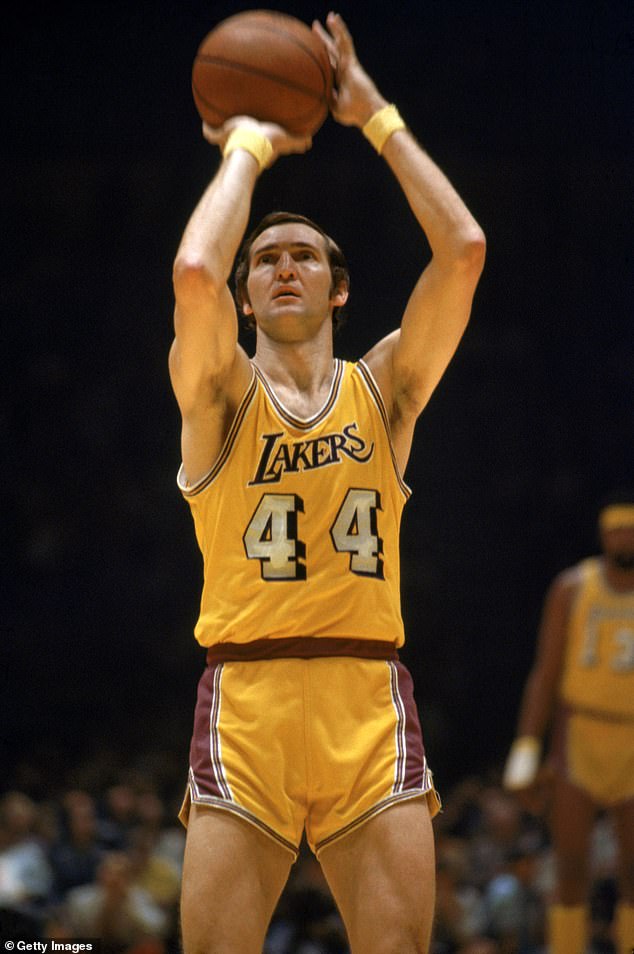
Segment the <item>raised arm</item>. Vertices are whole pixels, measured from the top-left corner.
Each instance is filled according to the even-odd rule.
[[[518,720],[517,736],[509,755],[504,776],[504,785],[510,789],[522,789],[532,784],[536,777],[541,751],[542,741],[551,720],[559,692],[565,656],[570,609],[578,584],[578,571],[574,568],[564,572],[557,577],[551,587],[545,601],[541,619],[535,660],[524,689]]]
[[[194,483],[211,469],[219,453],[236,410],[251,378],[251,369],[247,356],[239,345],[236,309],[227,282],[248,222],[254,188],[261,169],[271,164],[280,154],[305,151],[310,145],[310,139],[292,137],[276,125],[259,123],[245,116],[228,120],[220,129],[203,128],[207,140],[227,151],[214,178],[203,194],[187,224],[177,252],[173,272],[175,299],[175,337],[170,353],[169,367],[172,384],[182,416],[182,457],[187,481]],[[260,162],[253,152],[239,146],[229,151],[227,145],[230,135],[238,130],[255,134],[253,141],[263,149]]]
[[[432,254],[409,299],[400,327],[378,343],[365,357],[380,387],[391,418],[393,439],[401,467],[406,463],[415,420],[428,401],[457,347],[469,318],[474,292],[484,264],[485,242],[483,232],[445,176],[405,127],[390,134],[382,147],[382,154],[401,186],[409,204],[428,241]],[[326,20],[329,34],[317,24],[313,25],[326,44],[336,71],[337,94],[333,109],[333,116],[343,124],[364,128],[369,119],[388,104],[359,62],[348,30],[339,15],[330,14]]]

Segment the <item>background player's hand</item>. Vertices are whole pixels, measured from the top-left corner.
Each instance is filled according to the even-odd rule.
[[[358,60],[351,35],[345,23],[339,14],[329,13],[326,19],[327,30],[317,21],[313,21],[313,29],[325,45],[335,73],[335,86],[331,108],[334,118],[341,124],[362,127],[372,115],[387,104],[366,72]]]
[[[312,140],[310,136],[302,136],[292,135],[279,125],[268,122],[262,122],[247,116],[236,116],[226,120],[220,127],[213,127],[203,122],[203,136],[209,142],[220,147],[222,151],[231,132],[238,127],[251,129],[266,137],[272,143],[273,153],[269,166],[280,156],[290,154],[306,152],[312,146]]]
[[[552,793],[554,782],[554,773],[552,767],[546,763],[540,767],[534,781],[524,788],[514,790],[513,794],[521,808],[526,812],[534,816],[541,817],[548,815],[552,798]]]

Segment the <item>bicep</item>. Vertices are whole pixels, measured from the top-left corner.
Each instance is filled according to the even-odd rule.
[[[443,375],[460,342],[469,320],[474,294],[483,263],[476,257],[471,261],[454,263],[449,267],[432,260],[420,277],[408,301],[401,324],[400,335],[395,339],[392,362],[393,392],[395,399],[412,405],[419,413],[425,406]]]
[[[548,683],[557,683],[560,678],[564,662],[570,613],[577,582],[575,573],[567,572],[557,578],[548,593],[543,608],[539,627],[537,649],[534,669]]]
[[[474,292],[481,269],[481,263],[471,267],[463,266],[443,271],[433,260],[422,274],[410,297],[400,326],[378,342],[364,357],[377,382],[383,397],[391,424],[393,441],[401,462],[407,462],[414,426],[417,418],[426,405],[457,348],[469,318]]]
[[[203,289],[200,294],[193,294],[190,289],[177,296],[174,317],[175,336],[169,355],[170,376],[177,399],[182,409],[198,403],[213,403],[213,391],[230,372],[234,365],[238,351],[236,309],[229,289],[225,286],[216,294]]]

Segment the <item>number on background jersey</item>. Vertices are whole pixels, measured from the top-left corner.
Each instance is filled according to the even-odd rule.
[[[631,672],[634,668],[634,630],[627,628],[621,628],[614,635],[614,639],[617,649],[617,651],[613,657],[611,666],[614,671],[624,673]]]

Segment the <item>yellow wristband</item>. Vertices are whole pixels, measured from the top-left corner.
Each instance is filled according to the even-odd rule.
[[[381,154],[385,144],[391,135],[398,130],[407,128],[395,105],[391,104],[377,111],[367,122],[362,128],[362,132],[374,147],[379,154]]]
[[[237,149],[241,149],[251,154],[258,161],[260,172],[268,165],[273,155],[273,147],[268,138],[255,130],[244,127],[238,127],[231,132],[223,150],[224,158]]]

